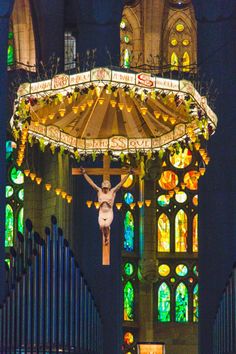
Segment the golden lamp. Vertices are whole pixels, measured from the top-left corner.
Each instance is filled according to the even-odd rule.
[[[59,111],[60,116],[63,117],[65,116],[66,110],[65,108],[59,108],[58,113]]]
[[[114,100],[110,100],[110,103],[113,109],[114,108],[116,107],[116,101]]]
[[[128,106],[127,104],[126,108],[128,113],[130,113],[132,110],[132,106]]]
[[[203,176],[205,174],[206,168],[204,167],[200,167],[199,170],[200,174]]]
[[[143,208],[142,207],[144,203],[143,201],[138,201],[137,203],[139,208]]]
[[[50,118],[48,119],[53,120],[55,116],[55,113],[52,113],[47,116]]]
[[[36,174],[34,173],[30,173],[30,177],[32,181],[34,181],[36,177]]]
[[[159,119],[160,117],[160,112],[158,111],[154,111],[154,115],[156,119]]]
[[[122,203],[118,202],[116,203],[116,207],[119,211],[121,209],[122,205]]]
[[[103,97],[100,97],[98,100],[99,104],[102,105],[103,105],[103,104],[105,100]]]
[[[119,102],[118,105],[119,109],[122,111],[124,108],[124,103]]]
[[[72,196],[71,195],[67,195],[66,198],[67,202],[70,204],[72,201]]]
[[[61,189],[60,188],[57,188],[56,187],[55,192],[58,197],[61,193]]]
[[[150,207],[151,204],[151,200],[145,200],[145,205],[148,207]]]
[[[130,207],[132,211],[135,207],[136,203],[134,202],[130,204]]]
[[[91,207],[93,203],[91,200],[87,200],[86,203],[87,207],[90,208],[91,208]]]
[[[67,195],[68,194],[64,191],[62,191],[61,194],[62,198],[65,199]]]
[[[94,202],[95,208],[98,209],[99,209],[100,205],[100,203],[98,202]]]
[[[28,177],[29,177],[30,173],[30,169],[25,169],[24,172],[25,176]]]
[[[50,191],[52,186],[50,183],[47,183],[46,185],[45,183],[45,187],[47,191]]]
[[[169,117],[167,114],[163,114],[162,117],[165,123],[166,121],[167,123],[167,121]]]
[[[147,110],[147,107],[141,107],[140,110],[143,116],[145,116],[147,112],[148,108]]]
[[[42,181],[42,178],[40,177],[36,177],[35,180],[38,185],[40,185]]]
[[[76,114],[78,113],[79,109],[79,107],[77,106],[73,106],[72,109],[73,113]]]

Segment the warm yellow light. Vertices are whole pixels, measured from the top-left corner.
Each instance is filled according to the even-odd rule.
[[[30,170],[29,169],[26,169],[25,168],[24,173],[27,178],[30,174]]]
[[[32,181],[34,181],[36,177],[36,174],[34,173],[30,173],[30,177]]]
[[[70,204],[72,201],[72,196],[71,195],[67,195],[66,198],[67,202]]]
[[[119,102],[118,105],[119,109],[122,111],[124,108],[124,103]]]
[[[172,198],[174,195],[174,191],[172,190],[168,192],[170,197]]]
[[[50,113],[52,114],[48,114],[50,115],[48,116],[50,120],[53,120],[55,116],[55,113]]]
[[[126,106],[127,112],[129,112],[129,114],[132,110],[132,106]]]
[[[199,171],[202,176],[204,175],[206,170],[205,167],[201,167],[200,169],[199,167]]]
[[[116,207],[119,211],[121,209],[122,205],[122,203],[118,203],[120,202],[116,203]]]
[[[85,111],[86,107],[86,103],[85,103],[80,106],[81,110],[81,111]]]
[[[100,97],[98,100],[99,104],[102,105],[103,105],[103,104],[105,100],[103,97]]]
[[[140,107],[140,110],[143,116],[145,116],[147,112],[148,108],[147,110],[147,107]]]
[[[208,155],[205,159],[205,163],[208,165],[210,161],[210,157]]]
[[[66,109],[64,108],[60,108],[58,111],[61,117],[64,117],[65,115]]]
[[[67,195],[67,193],[63,191],[61,193],[62,198],[65,199]]]
[[[34,124],[36,125],[34,126],[39,126],[39,122],[37,121],[36,120]]]
[[[42,181],[42,178],[40,177],[36,177],[35,179],[37,184],[40,185]]]
[[[151,204],[151,200],[145,200],[145,205],[148,207],[150,207]]]
[[[98,202],[94,202],[95,208],[98,209],[99,209],[100,205],[100,203]]]
[[[136,203],[134,202],[130,204],[130,207],[132,211],[135,207]]]
[[[205,149],[201,148],[203,149],[199,149],[199,152],[202,157],[205,153]]]
[[[92,106],[94,102],[94,100],[92,99],[87,101],[88,107],[92,107]]]
[[[87,207],[90,208],[91,208],[91,207],[93,203],[91,200],[87,200],[86,203]]]
[[[110,100],[110,103],[113,108],[115,108],[117,103],[115,100]]]
[[[67,96],[68,103],[71,104],[73,99],[73,96],[69,96],[68,98]]]
[[[176,122],[176,118],[174,117],[170,117],[170,121],[173,126]]]
[[[178,193],[180,189],[179,187],[175,187],[174,189],[175,193]]]
[[[154,115],[156,119],[159,119],[160,117],[160,112],[156,111],[154,111]]]
[[[169,117],[167,114],[163,114],[162,117],[165,122],[167,122],[167,121]]]
[[[137,203],[139,208],[143,208],[142,207],[144,203],[143,201],[138,201]]]
[[[41,119],[42,124],[45,124],[47,119],[48,118],[42,118],[42,121]]]
[[[52,185],[48,183],[44,185],[46,186],[45,187],[47,191],[50,191],[52,186]]]
[[[73,106],[72,109],[73,113],[76,114],[78,113],[79,109],[79,107],[77,106]]]
[[[17,165],[20,166],[21,166],[22,162],[22,161],[18,159],[17,161]]]
[[[61,193],[61,189],[60,188],[57,188],[56,187],[55,192],[58,197]]]
[[[194,146],[197,151],[199,151],[201,144],[199,142],[195,142]]]
[[[184,182],[181,182],[181,188],[184,190],[186,186]]]

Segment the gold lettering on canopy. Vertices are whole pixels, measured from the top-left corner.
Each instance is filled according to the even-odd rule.
[[[63,88],[69,86],[69,76],[65,74],[59,74],[61,75],[57,75],[53,77],[52,82],[52,89],[56,89]]]

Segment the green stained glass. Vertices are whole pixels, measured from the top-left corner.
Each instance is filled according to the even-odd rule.
[[[131,276],[134,272],[134,268],[133,264],[132,264],[128,262],[124,265],[124,270],[126,275],[129,276]]]
[[[166,195],[162,195],[160,196],[159,196],[157,200],[158,204],[162,207],[168,206],[170,202],[170,200],[167,196],[166,198]]]
[[[129,193],[125,193],[124,198],[125,203],[129,205],[134,202],[134,198],[132,194],[128,192]]]
[[[127,43],[127,45],[130,41],[130,39],[128,35],[125,35],[124,38],[125,43]]]
[[[129,211],[127,211],[124,221],[124,250],[128,252],[130,252],[134,251],[134,219],[132,213]]]
[[[8,198],[12,196],[14,192],[13,187],[8,185],[7,187],[6,185],[6,195],[5,193],[6,197],[7,198]]]
[[[130,65],[131,57],[129,49],[126,48],[124,51],[124,68],[130,68]]]
[[[23,219],[24,215],[24,211],[23,207],[22,207],[19,212],[18,217],[18,232],[19,230],[22,234],[23,233],[24,225],[24,221]]]
[[[183,264],[179,264],[176,268],[176,270],[175,270],[177,275],[182,277],[186,275],[187,275],[188,271],[188,267],[187,266]]]
[[[24,180],[24,176],[23,172],[19,170],[14,167],[11,170],[10,175],[12,182],[16,184],[23,184]]]
[[[131,282],[129,281],[128,281],[125,286],[124,289],[124,320],[127,321],[134,321],[134,299],[135,295],[133,286]]]
[[[24,189],[21,189],[18,193],[18,198],[22,201],[24,201]]]
[[[158,320],[161,322],[170,322],[170,290],[167,284],[164,281],[159,288],[158,293]]]
[[[5,261],[7,263],[9,268],[10,268],[11,262],[9,258],[6,258]]]
[[[198,268],[196,264],[193,268],[193,272],[197,277],[199,275]]]
[[[13,32],[11,30],[8,34],[8,39],[11,40],[13,39]]]
[[[188,322],[188,290],[185,284],[184,283],[180,283],[176,289],[175,302],[176,300],[175,311],[175,318],[176,322]]]
[[[14,48],[12,44],[9,44],[8,46],[7,61],[7,65],[10,66],[14,64]]]
[[[5,228],[5,247],[9,247],[13,246],[13,236],[14,220],[13,211],[12,207],[8,204],[6,206],[6,211]]]
[[[198,322],[199,315],[198,304],[198,284],[196,284],[193,291],[193,322]]]

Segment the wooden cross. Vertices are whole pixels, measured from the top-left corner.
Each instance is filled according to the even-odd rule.
[[[111,168],[110,165],[110,159],[108,155],[104,155],[103,158],[103,167],[101,168],[86,168],[86,173],[89,175],[103,175],[103,181],[106,180],[110,180],[110,176],[113,175],[124,175],[130,172],[128,168]],[[105,243],[105,240],[103,236],[103,245],[102,264],[105,265],[110,265],[110,241]],[[80,168],[72,168],[72,175],[80,175],[82,174]],[[135,169],[134,170],[134,175],[141,175],[141,169],[137,168]]]

